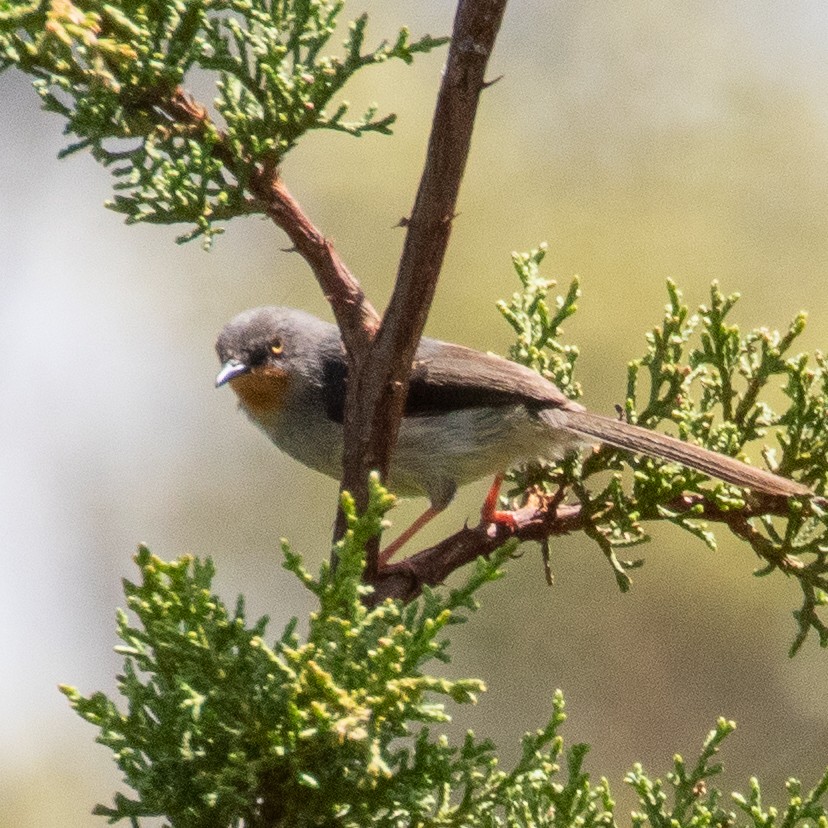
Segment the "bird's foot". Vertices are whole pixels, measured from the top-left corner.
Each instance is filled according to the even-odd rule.
[[[513,512],[496,510],[489,513],[481,512],[481,519],[486,523],[492,523],[502,525],[507,527],[511,530],[518,529],[518,524]]]
[[[495,478],[490,488],[481,511],[481,522],[488,524],[494,523],[504,525],[513,530],[517,528],[517,523],[513,512],[500,510],[497,509],[498,501],[503,478],[503,474],[499,474]]]

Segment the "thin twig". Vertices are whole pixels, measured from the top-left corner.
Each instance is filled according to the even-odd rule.
[[[365,296],[359,283],[339,256],[332,243],[314,226],[276,171],[251,179],[251,190],[264,202],[266,214],[290,237],[296,250],[309,264],[334,312],[346,349],[353,363],[360,363],[379,324],[378,314]]]
[[[260,167],[249,181],[250,190],[258,205],[288,236],[296,249],[308,263],[333,310],[347,350],[353,360],[360,360],[366,353],[370,342],[379,325],[379,316],[365,296],[359,283],[349,270],[330,241],[318,230],[286,187],[277,167]],[[176,88],[169,97],[154,102],[172,121],[203,133],[210,132],[219,138],[213,146],[213,154],[234,174],[240,160],[229,145],[225,133],[217,129],[210,119],[207,110],[181,88]]]

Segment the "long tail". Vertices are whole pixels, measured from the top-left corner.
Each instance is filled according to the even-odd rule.
[[[593,438],[616,447],[660,459],[672,461],[733,484],[770,495],[788,497],[814,494],[808,487],[797,482],[751,466],[725,455],[652,431],[618,420],[583,411],[559,410],[556,414],[565,414],[566,427],[579,434]]]

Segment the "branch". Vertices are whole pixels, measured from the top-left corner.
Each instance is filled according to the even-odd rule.
[[[339,256],[332,243],[313,224],[288,190],[277,171],[269,174],[265,173],[251,182],[251,190],[264,201],[266,213],[290,238],[299,254],[307,261],[335,315],[347,351],[353,363],[358,363],[365,354],[379,323],[379,316],[365,296],[359,283]]]
[[[379,316],[364,294],[358,282],[341,259],[332,244],[314,225],[284,184],[277,169],[259,168],[249,183],[250,190],[258,202],[258,206],[288,235],[296,249],[309,265],[332,308],[349,354],[363,356],[379,323]],[[203,135],[211,131],[218,137],[212,152],[232,174],[237,174],[237,160],[225,134],[213,125],[205,108],[195,102],[184,90],[177,88],[168,100],[158,101],[158,106],[178,123],[199,131]]]
[[[432,547],[423,550],[402,561],[384,567],[373,582],[374,590],[371,600],[377,604],[389,597],[407,602],[419,597],[424,586],[435,586],[442,583],[455,570],[472,562],[480,556],[487,556],[511,540],[540,542],[545,539],[584,530],[596,512],[586,513],[581,504],[562,504],[557,496],[531,496],[526,506],[513,512],[514,525],[482,523],[475,527],[466,527]],[[764,540],[748,525],[748,519],[762,515],[787,515],[789,510],[787,499],[761,495],[751,504],[739,510],[725,511],[701,494],[685,494],[666,505],[674,513],[691,513],[700,519],[725,524],[732,532],[750,543],[756,553],[773,565],[793,574],[803,567],[796,557],[788,555],[781,558],[775,550],[755,541]],[[606,509],[612,509],[614,504],[608,503]]]
[[[345,451],[342,487],[352,493],[360,509],[367,503],[367,473],[375,469],[386,479],[402,416],[412,362],[428,315],[447,246],[460,185],[467,160],[480,93],[485,87],[485,73],[506,5],[506,0],[460,0],[454,24],[450,48],[436,107],[425,165],[412,214],[407,223],[407,234],[392,298],[365,364],[359,364],[349,386],[345,417]],[[377,541],[368,551],[366,580],[373,582],[377,576]]]

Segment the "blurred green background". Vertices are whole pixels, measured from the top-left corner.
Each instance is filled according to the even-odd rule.
[[[286,535],[314,566],[326,556],[337,484],[283,457],[237,412],[230,392],[213,390],[215,335],[227,318],[251,304],[283,303],[329,314],[309,271],[270,222],[256,219],[234,223],[208,256],[196,245],[174,246],[174,230],[127,226],[101,206],[110,193],[108,176],[86,155],[57,163],[61,122],[41,112],[27,80],[12,72],[0,79],[0,563],[0,826],[102,825],[88,813],[119,784],[108,755],[55,689],[59,681],[111,692],[120,661],[114,653],[114,613],[139,540],[168,558],[187,552],[214,556],[225,600],[245,592],[251,615],[271,614],[274,634],[292,614],[307,615],[309,598],[279,567],[278,538]],[[783,326],[803,307],[812,313],[803,348],[825,347],[828,307],[828,6],[823,2],[628,2],[624,4],[512,0],[489,74],[504,78],[485,92],[448,258],[427,333],[502,352],[510,338],[493,305],[515,289],[508,252],[550,241],[546,272],[563,283],[580,273],[585,295],[566,335],[581,346],[579,376],[588,406],[607,412],[623,398],[626,362],[643,351],[643,332],[661,318],[667,276],[676,279],[693,305],[705,300],[711,278],[745,294],[737,313],[741,325]],[[751,773],[763,778],[766,798],[780,800],[785,775],[795,771],[810,785],[828,761],[828,657],[811,641],[789,661],[797,587],[781,578],[752,579],[757,560],[743,547],[724,542],[716,556],[680,532],[658,529],[630,594],[621,596],[600,553],[581,538],[562,538],[554,544],[555,588],[546,588],[536,548],[511,565],[506,580],[486,590],[476,621],[454,631],[452,674],[483,676],[490,689],[476,708],[456,710],[454,733],[471,727],[498,740],[507,761],[515,756],[519,734],[544,722],[554,687],[563,687],[569,704],[568,740],[594,742],[589,771],[607,775],[620,801],[632,803],[621,778],[635,760],[664,773],[676,751],[692,756],[719,714],[740,723],[725,752],[725,789],[744,788]],[[366,72],[347,93],[356,107],[375,101],[400,115],[394,139],[313,135],[285,164],[287,183],[339,249],[378,307],[388,298],[403,237],[394,226],[411,208],[445,51],[408,66],[392,65]],[[453,3],[361,2],[348,8],[372,12],[371,37],[391,37],[395,23],[437,35],[450,30]],[[434,540],[476,518],[486,483],[468,487],[422,541]],[[402,526],[424,505],[413,500],[393,515]],[[192,86],[203,99],[211,90],[196,78]]]

